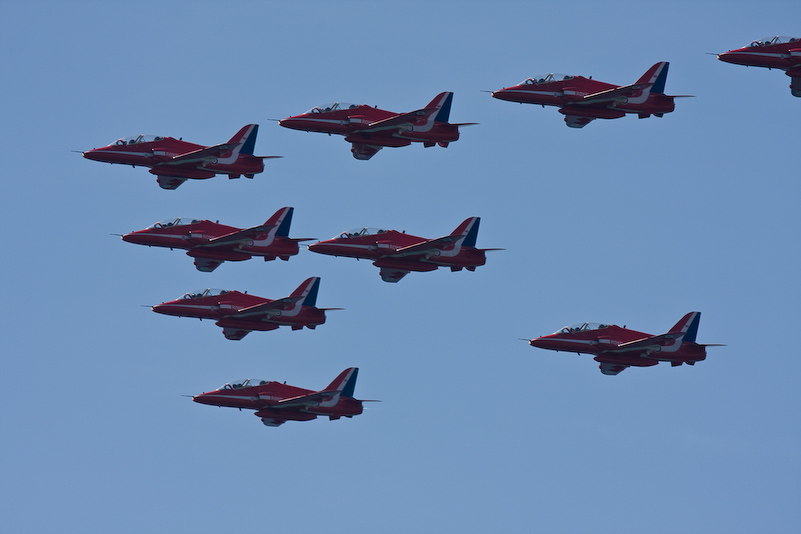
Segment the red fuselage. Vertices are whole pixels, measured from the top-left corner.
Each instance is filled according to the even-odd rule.
[[[240,261],[247,260],[254,256],[264,257],[265,261],[277,259],[288,260],[290,256],[298,254],[299,249],[297,240],[280,236],[270,236],[268,231],[256,235],[251,239],[247,239],[240,242],[222,246],[208,246],[211,240],[238,232],[243,229],[224,225],[207,220],[192,220],[188,223],[184,222],[180,224],[158,223],[146,229],[129,233],[122,236],[123,241],[142,245],[182,249],[188,251],[186,255],[224,261]]]
[[[396,113],[365,105],[342,104],[338,103],[314,108],[306,113],[281,120],[278,124],[284,127],[301,131],[334,134],[345,136],[345,140],[353,145],[352,152],[356,159],[367,160],[383,147],[400,147],[407,146],[414,142],[422,142],[427,148],[438,144],[443,147],[447,147],[449,143],[459,139],[458,125],[434,119],[437,109],[429,109],[418,112],[404,114]]]
[[[255,410],[257,415],[269,426],[276,426],[287,420],[302,421],[312,420],[319,416],[328,416],[331,420],[358,415],[363,412],[362,401],[350,397],[338,396],[335,401],[327,402],[323,400],[317,403],[291,408],[270,408],[281,401],[313,394],[318,392],[273,381],[261,382],[255,386],[251,380],[246,387],[239,384],[229,384],[217,390],[194,396],[193,400],[198,403],[216,406]]]
[[[595,354],[595,360],[602,363],[644,367],[656,365],[660,361],[669,361],[677,365],[684,363],[692,364],[705,359],[706,354],[704,346],[691,342],[682,341],[679,347],[671,347],[669,351],[662,352],[660,348],[671,346],[672,340],[612,325],[585,323],[586,327],[579,325],[564,328],[559,332],[530,340],[529,345],[536,347],[556,351]],[[654,345],[644,349],[620,352],[620,345],[646,339],[655,338]]]
[[[279,301],[273,300],[235,291],[223,291],[217,292],[207,290],[193,294],[187,294],[181,298],[154,306],[152,310],[157,313],[174,316],[216,320],[217,325],[224,328],[265,331],[277,329],[281,325],[291,326],[293,330],[305,327],[312,328],[325,323],[326,318],[324,310],[298,303],[282,305],[280,308],[264,314],[242,315],[242,310]]]
[[[471,270],[486,263],[485,251],[472,247],[462,246],[457,249],[452,245],[433,252],[404,256],[397,254],[398,250],[429,241],[428,239],[392,230],[377,230],[377,232],[360,235],[344,233],[337,237],[309,245],[309,251],[330,255],[374,260],[374,266],[410,271],[432,271],[441,266],[456,270],[464,268]]]
[[[719,60],[733,64],[784,70],[786,74],[792,78],[790,89],[793,96],[801,97],[801,39],[793,37],[772,37],[774,38],[753,41],[750,45],[722,53],[717,56]]]
[[[201,161],[178,165],[172,165],[173,159],[208,147],[168,137],[157,137],[150,141],[120,140],[108,146],[87,151],[82,155],[87,159],[109,163],[115,163],[137,167],[150,167],[153,174],[157,174],[156,168],[161,169],[157,172],[187,178],[201,179],[210,178],[218,174],[226,174],[233,179],[245,174],[249,178],[264,171],[264,163],[261,158],[248,154],[236,154],[229,150],[213,158],[205,158]]]
[[[642,91],[625,100],[608,102],[596,105],[577,105],[587,96],[622,87],[615,85],[586,78],[582,76],[565,76],[559,75],[560,79],[532,78],[521,84],[492,92],[494,98],[507,101],[560,107],[560,112],[566,115],[574,115],[602,119],[622,118],[627,113],[637,114],[642,117],[653,115],[660,116],[675,110],[673,97],[658,93],[646,93]]]

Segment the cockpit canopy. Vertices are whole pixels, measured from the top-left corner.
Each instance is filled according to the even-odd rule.
[[[585,322],[583,323],[577,323],[561,328],[556,334],[574,333],[588,331],[603,329],[608,327],[609,325],[600,323],[590,322]]]
[[[153,229],[166,228],[185,225],[198,223],[202,220],[191,218],[183,218],[179,217],[179,218],[166,219],[155,223],[149,226],[148,225],[148,229]]]
[[[231,291],[219,289],[207,288],[208,289],[203,289],[186,293],[180,298],[186,300],[204,298],[204,297],[213,296],[223,295],[228,293]]]
[[[528,78],[518,85],[532,85],[545,83],[557,81],[562,81],[571,80],[575,76],[556,73],[551,73],[547,74],[541,75],[536,75]]]
[[[358,108],[358,105],[349,103],[341,102],[337,102],[333,103],[327,103],[320,106],[316,106],[307,111],[305,114],[319,113],[323,113],[335,111],[353,109]]]
[[[335,237],[337,239],[343,239],[359,237],[363,236],[372,235],[382,234],[387,232],[387,230],[371,227],[366,227],[362,228],[358,228],[347,231],[342,233]]]
[[[114,144],[117,145],[132,145],[163,140],[164,136],[144,135],[142,134],[137,136],[132,136],[118,139]]]
[[[747,46],[754,47],[769,46],[771,45],[788,43],[797,42],[801,40],[800,38],[787,36],[774,36],[772,37],[767,37],[763,39],[754,40]]]
[[[246,387],[252,387],[260,385],[265,385],[269,381],[258,379],[247,378],[245,379],[236,380],[228,382],[218,389],[224,390],[239,389]]]

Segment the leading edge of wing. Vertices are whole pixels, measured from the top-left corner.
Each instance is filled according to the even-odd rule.
[[[162,165],[176,165],[205,161],[219,157],[225,153],[240,145],[242,143],[224,143],[200,149],[176,156],[169,161],[160,164]]]
[[[233,316],[238,317],[249,317],[251,316],[264,315],[266,319],[279,314],[290,305],[304,299],[305,297],[300,296],[296,297],[287,297],[241,309]]]
[[[393,129],[402,128],[413,125],[419,117],[435,112],[436,108],[425,108],[385,119],[371,123],[361,131],[372,132]]]
[[[590,105],[598,103],[613,101],[623,101],[642,90],[654,85],[651,83],[643,83],[639,84],[632,84],[602,91],[584,96],[582,100],[571,102],[571,105]]]
[[[276,225],[259,225],[252,227],[236,231],[225,235],[210,239],[207,243],[200,246],[203,248],[207,248],[235,244],[251,239],[261,234],[274,227]]]
[[[290,398],[279,401],[275,404],[268,406],[272,409],[308,406],[317,406],[322,401],[327,400],[340,392],[333,390],[335,391],[323,391],[305,395]]]
[[[433,239],[398,249],[392,253],[386,255],[389,257],[400,257],[414,255],[423,255],[429,252],[433,252],[445,249],[449,245],[459,239],[465,237],[462,235],[449,235],[434,239]]]

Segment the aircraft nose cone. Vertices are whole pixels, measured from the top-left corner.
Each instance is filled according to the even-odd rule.
[[[330,248],[329,244],[322,242],[319,242],[308,245],[308,250],[318,253],[322,253],[324,254],[328,252]]]
[[[505,88],[500,90],[494,91],[491,94],[492,97],[497,99],[504,100],[509,100],[507,91]]]
[[[551,347],[550,340],[545,336],[529,340],[529,345],[539,348],[547,349]]]

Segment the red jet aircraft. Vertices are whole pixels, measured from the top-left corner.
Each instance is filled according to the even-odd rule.
[[[619,327],[619,326],[594,323],[579,323],[565,327],[553,334],[530,340],[529,344],[535,347],[558,351],[595,354],[594,359],[599,362],[601,373],[608,375],[616,375],[630,366],[644,367],[656,365],[661,361],[669,361],[672,366],[679,366],[684,363],[691,365],[706,358],[706,346],[719,346],[708,344],[699,344],[695,342],[700,319],[700,312],[691,312],[686,315],[667,333],[656,336]]]
[[[355,159],[368,160],[383,147],[400,147],[409,145],[413,142],[422,142],[425,147],[431,147],[437,144],[442,147],[447,147],[449,143],[459,139],[459,127],[474,123],[449,124],[448,120],[453,96],[453,92],[443,92],[438,95],[424,108],[413,112],[400,114],[364,105],[358,105],[339,102],[315,107],[301,115],[290,117],[279,121],[279,126],[304,131],[343,135],[346,141],[352,143],[352,152]]]
[[[224,336],[230,340],[240,340],[250,332],[275,330],[282,325],[289,325],[294,330],[299,330],[305,327],[312,329],[326,322],[325,311],[341,308],[315,308],[320,281],[320,277],[311,277],[302,283],[289,297],[273,300],[234,291],[211,289],[188,293],[176,300],[160,304],[152,307],[153,312],[181,317],[190,317],[216,320],[216,325],[222,327]]]
[[[475,249],[476,240],[480,221],[480,217],[471,217],[462,222],[450,235],[434,239],[427,239],[396,231],[373,228],[364,228],[345,232],[334,238],[309,245],[308,249],[314,252],[331,255],[370,259],[374,265],[380,268],[380,277],[387,282],[397,282],[411,271],[432,271],[441,266],[450,267],[452,271],[458,271],[463,268],[472,271],[486,262],[485,251],[498,249]]]
[[[492,96],[497,99],[523,103],[558,106],[560,113],[564,114],[567,126],[580,129],[595,119],[613,119],[622,117],[629,113],[637,114],[641,119],[653,115],[660,117],[675,110],[673,99],[680,96],[670,96],[663,94],[668,71],[669,62],[661,62],[654,65],[634,84],[621,86],[606,83],[583,77],[551,73],[546,75],[532,77],[517,85],[492,92]]]
[[[796,97],[801,97],[801,37],[776,36],[763,39],[752,41],[748,46],[723,53],[717,55],[718,59],[725,62],[741,65],[782,69],[791,79],[791,94]]]
[[[255,256],[262,256],[266,262],[278,258],[285,260],[298,253],[298,242],[312,240],[308,238],[288,238],[293,212],[293,207],[284,207],[271,216],[263,225],[242,229],[223,225],[207,220],[177,218],[155,223],[146,229],[123,235],[122,239],[127,242],[151,246],[185,249],[188,256],[193,257],[196,268],[200,271],[211,272],[225,261],[243,261]]]
[[[158,184],[165,189],[176,189],[188,179],[207,179],[219,174],[227,174],[231,180],[243,175],[248,179],[264,170],[263,159],[281,157],[279,156],[253,156],[258,128],[258,124],[251,124],[244,127],[226,143],[207,147],[168,137],[143,135],[120,139],[108,146],[83,152],[83,158],[107,163],[149,167],[152,174],[156,175]]]
[[[274,381],[266,381],[255,379],[248,379],[227,383],[220,389],[194,396],[193,401],[203,404],[256,410],[255,414],[266,426],[277,427],[288,420],[305,421],[316,419],[318,415],[328,416],[329,420],[336,420],[343,416],[350,418],[363,412],[363,401],[353,398],[358,368],[350,368],[343,371],[334,381],[321,391],[310,390],[288,385]]]

